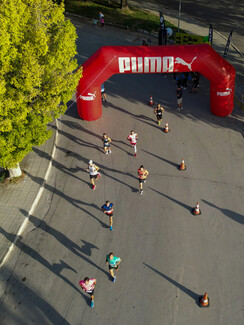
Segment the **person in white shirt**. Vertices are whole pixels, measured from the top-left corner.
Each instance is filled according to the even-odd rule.
[[[90,295],[91,299],[90,307],[94,307],[94,291],[96,283],[96,279],[94,278],[89,279],[88,277],[85,277],[84,280],[80,281],[79,283],[81,287],[82,290],[86,292]]]
[[[101,174],[98,172],[99,168],[99,167],[94,164],[92,160],[89,160],[89,162],[87,172],[89,172],[90,176],[91,184],[92,184],[92,188],[94,191],[96,187],[94,179],[96,180],[101,177]]]
[[[136,158],[137,153],[137,149],[136,145],[138,137],[137,133],[136,133],[132,130],[131,129],[131,133],[128,135],[127,140],[129,140],[131,144],[131,145],[134,149],[134,155]]]

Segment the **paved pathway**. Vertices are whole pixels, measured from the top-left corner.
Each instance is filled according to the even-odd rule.
[[[127,324],[157,324],[161,322],[168,324],[242,324],[241,297],[243,291],[241,254],[243,247],[243,163],[243,114],[236,108],[233,115],[224,119],[210,115],[208,84],[203,81],[198,95],[184,94],[184,114],[179,114],[175,107],[175,86],[172,78],[150,76],[115,76],[106,84],[110,104],[105,107],[102,120],[92,123],[79,120],[74,105],[59,122],[60,135],[53,168],[42,198],[30,220],[27,229],[17,243],[13,253],[1,272],[1,277],[11,274],[6,291],[2,297],[5,286],[1,286],[3,324],[39,323],[44,324]],[[38,148],[24,162],[27,173],[26,182],[17,185],[11,191],[15,219],[12,223],[14,229],[7,224],[1,223],[1,236],[3,245],[12,242],[17,229],[15,225],[27,215],[32,200],[25,199],[43,183],[44,171],[49,162],[52,146],[52,140],[42,148]],[[103,31],[90,25],[75,24],[81,41],[78,45],[80,63],[84,62],[96,49],[105,44],[141,44],[141,40],[132,34],[107,29]],[[78,280],[85,275],[91,274],[99,278],[96,297],[96,306],[92,314],[87,305],[88,301],[77,286]],[[147,104],[148,96],[153,93],[155,101],[164,104],[171,132],[166,136],[162,133],[155,123],[151,109]],[[116,250],[123,260],[115,288],[109,281],[103,257],[110,250]],[[90,190],[88,177],[84,170],[91,157],[102,167],[102,178],[95,193]],[[99,207],[108,198],[116,204],[115,230],[111,234],[107,227],[108,221],[100,214]],[[134,127],[140,135],[140,154],[137,161],[130,154],[130,149],[125,140],[125,134]],[[149,169],[150,177],[145,187],[145,196],[139,197],[137,191],[136,169],[141,162]],[[100,136],[105,129],[113,139],[113,156],[105,156],[101,150]],[[198,296],[206,291],[210,292],[212,307],[204,314],[194,305]],[[193,219],[189,210],[199,200],[204,215]],[[184,155],[188,169],[183,175],[175,167]],[[18,194],[19,199],[15,206],[16,199],[15,190],[22,190]],[[86,48],[82,43],[87,39]],[[7,200],[11,204],[11,195]]]

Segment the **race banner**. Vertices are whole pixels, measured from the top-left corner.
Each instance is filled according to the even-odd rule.
[[[182,33],[175,33],[175,44],[179,45],[183,45],[196,44],[209,43],[209,36],[201,36],[188,34]]]
[[[231,31],[228,38],[224,52],[223,58],[225,58],[226,59],[229,48],[229,46],[230,44],[233,31],[232,29]]]

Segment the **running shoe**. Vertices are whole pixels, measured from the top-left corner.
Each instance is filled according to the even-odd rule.
[[[105,154],[108,154],[110,152],[106,151]]]
[[[109,150],[109,153],[111,153],[111,150]]]
[[[93,185],[92,189],[95,190],[96,189],[96,185]]]
[[[99,173],[97,173],[98,178],[101,178],[101,174]]]
[[[136,157],[137,155],[135,152],[134,156]]]
[[[116,276],[114,276],[112,281],[113,281],[114,284],[116,280]]]
[[[143,191],[144,190],[140,190],[139,194],[142,195]]]
[[[113,229],[114,228],[110,227],[110,230],[113,231]]]
[[[90,307],[93,308],[94,306],[94,300],[92,300],[90,304]]]

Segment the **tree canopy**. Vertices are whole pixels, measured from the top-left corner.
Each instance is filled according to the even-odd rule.
[[[71,98],[75,90],[82,72],[77,70],[78,66],[75,58],[76,52],[76,34],[75,27],[64,16],[64,4],[59,5],[50,0],[0,0],[0,123],[0,166],[7,168],[13,167],[24,158],[27,153],[31,151],[33,146],[43,144],[52,134],[47,128],[47,124],[65,112],[67,103]]]

